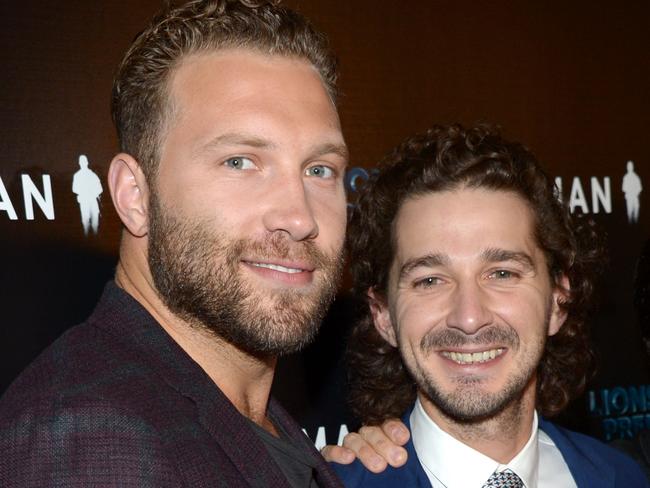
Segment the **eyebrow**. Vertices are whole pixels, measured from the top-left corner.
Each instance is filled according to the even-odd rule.
[[[422,256],[415,257],[404,262],[400,268],[399,273],[399,279],[400,281],[407,275],[415,269],[419,267],[430,267],[444,265],[449,265],[450,261],[449,257],[445,254],[437,253],[433,253]]]
[[[247,146],[257,148],[276,148],[275,144],[268,140],[249,134],[234,132],[229,132],[215,137],[206,144],[200,147],[198,151],[204,151],[224,145],[236,145]]]
[[[344,143],[339,144],[326,142],[327,143],[318,144],[312,148],[309,157],[306,159],[309,160],[313,159],[329,154],[333,154],[337,155],[343,159],[346,163],[346,166],[349,158],[349,151],[347,147]]]
[[[245,146],[262,149],[276,149],[277,145],[271,141],[260,137],[249,134],[236,132],[229,132],[218,136],[212,139],[206,144],[198,148],[198,152],[207,151],[223,145],[234,145]],[[346,164],[349,158],[349,152],[345,143],[335,143],[325,142],[327,143],[318,144],[313,147],[310,152],[307,161],[313,159],[329,154],[335,154],[345,160]]]
[[[524,252],[514,251],[497,248],[488,248],[481,253],[482,259],[486,262],[493,262],[495,263],[499,262],[514,261],[519,263],[529,269],[534,270],[536,269],[535,264],[531,256]]]

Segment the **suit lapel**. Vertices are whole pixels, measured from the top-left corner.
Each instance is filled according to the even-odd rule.
[[[288,487],[287,481],[280,469],[271,457],[261,440],[246,420],[216,386],[212,384],[213,394],[209,395],[210,398],[202,398],[197,403],[200,422],[220,446],[236,468],[239,473],[250,486],[263,488],[270,487]]]
[[[598,488],[615,486],[615,473],[610,469],[605,468],[610,465],[607,460],[602,458],[595,452],[585,453],[581,447],[574,442],[567,434],[552,423],[544,420],[540,418],[539,424],[539,428],[545,432],[553,441],[562,455],[578,487]]]
[[[224,487],[284,488],[289,486],[283,474],[247,421],[207,375],[136,300],[111,282],[107,285],[105,294],[111,294],[111,300],[103,300],[95,312],[98,325],[119,338],[126,347],[136,351],[165,383],[182,395],[194,402],[199,422],[221,448],[222,452],[232,463],[233,471],[227,471],[221,466],[214,466],[214,457],[206,455],[203,464],[206,470],[196,469],[182,473],[188,486],[205,486],[205,472],[218,472]],[[185,463],[179,459],[180,470],[185,466],[196,466],[199,461],[195,458]],[[185,452],[173,453],[181,458]],[[111,323],[110,328],[100,324]],[[192,451],[193,456],[197,456],[197,451]]]
[[[416,480],[418,488],[431,488],[431,483],[426,473],[417,456],[412,439],[412,436],[404,447],[407,451],[407,463],[405,467],[412,475]],[[411,430],[410,421],[410,416],[413,409],[409,409],[403,416],[401,421],[405,424],[409,431]]]

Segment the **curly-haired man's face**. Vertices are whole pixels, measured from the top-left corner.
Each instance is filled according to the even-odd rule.
[[[399,348],[406,366],[417,382],[420,398],[428,414],[439,423],[477,421],[492,418],[507,410],[526,414],[522,422],[531,422],[535,396],[536,370],[542,356],[547,336],[557,333],[565,318],[556,304],[561,293],[552,286],[543,252],[537,245],[533,236],[533,216],[524,200],[513,193],[478,189],[462,189],[435,193],[407,200],[398,213],[395,224],[396,250],[390,273],[387,303],[377,296],[372,308],[375,324],[384,338]]]

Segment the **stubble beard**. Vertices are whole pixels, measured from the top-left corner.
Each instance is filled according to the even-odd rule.
[[[161,299],[172,312],[190,324],[208,331],[221,339],[250,354],[258,356],[280,356],[298,351],[313,340],[335,295],[343,264],[342,252],[328,256],[312,242],[289,242],[289,238],[279,233],[260,241],[241,239],[230,239],[223,235],[212,235],[208,229],[216,226],[197,219],[181,219],[162,206],[156,197],[152,196],[150,207],[150,222],[148,248],[148,260],[154,284]],[[260,259],[298,259],[309,262],[317,271],[314,275],[315,282],[306,290],[275,290],[256,287],[245,281],[241,275],[240,262],[244,254]]]
[[[479,375],[464,375],[452,379],[453,387],[443,387],[430,372],[412,365],[407,366],[419,389],[445,417],[458,424],[477,424],[485,420],[494,419],[508,411],[516,417],[523,394],[535,375],[545,346],[545,336],[544,334],[529,355],[522,359],[518,369],[510,374],[503,388],[495,392],[482,391],[483,376]],[[432,350],[468,346],[490,346],[496,343],[506,346],[513,352],[521,347],[519,337],[514,329],[504,326],[495,326],[482,331],[472,338],[457,330],[449,329],[441,331],[432,331],[422,339],[420,347],[425,357]]]

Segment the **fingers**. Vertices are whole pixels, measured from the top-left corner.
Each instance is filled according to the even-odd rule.
[[[321,453],[327,462],[335,462],[341,464],[349,464],[354,461],[355,457],[355,453],[349,449],[340,446],[332,445],[327,445],[321,449]]]
[[[408,430],[399,420],[393,419],[389,419],[380,426],[365,426],[360,429],[359,433],[370,446],[385,461],[393,467],[397,467],[401,466],[406,462],[407,456],[406,450],[400,446],[406,443],[410,436]]]
[[[368,443],[360,433],[350,433],[345,436],[343,443],[344,446],[352,451],[363,465],[369,470],[375,473],[379,473],[385,470],[387,466],[386,460],[379,454],[375,448]],[[381,430],[377,427],[365,427],[360,430],[369,429],[374,429]]]
[[[348,465],[356,456],[365,467],[372,472],[379,473],[385,470],[388,465],[399,467],[405,464],[407,457],[407,452],[402,446],[409,440],[410,434],[405,425],[397,419],[389,419],[380,426],[363,426],[358,433],[350,433],[343,439],[343,447],[337,446],[326,446],[321,452],[326,460]]]
[[[410,437],[410,433],[404,424],[400,420],[396,419],[389,419],[384,422],[381,426],[382,431],[389,437],[393,443],[397,445],[402,446],[406,444]]]

